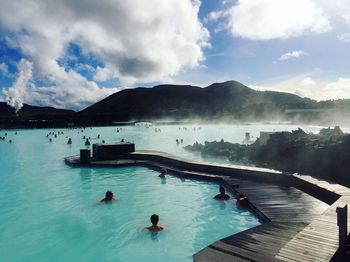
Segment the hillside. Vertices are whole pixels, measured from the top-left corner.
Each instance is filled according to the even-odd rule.
[[[251,89],[236,81],[230,81],[222,83],[216,83],[204,88],[194,86],[172,85],[161,85],[151,88],[146,88],[126,89],[116,93],[89,107],[78,113],[82,118],[97,117],[105,119],[113,119],[121,121],[166,118],[170,118],[178,120],[183,119],[200,118],[205,120],[214,119],[259,119],[268,117],[272,115],[284,115],[285,109],[292,108],[307,108],[313,106],[316,102],[312,100],[300,97],[292,94],[268,91],[258,91]]]
[[[18,111],[17,116],[15,110],[4,102],[0,102],[0,128],[36,128],[59,127],[64,127],[74,118],[72,118],[75,112],[71,110],[62,109],[58,109],[51,107],[41,107],[24,104],[22,108]]]
[[[216,83],[204,88],[187,85],[161,85],[149,88],[124,89],[78,112],[70,110],[24,105],[16,117],[15,111],[4,102],[0,102],[0,126],[22,126],[26,120],[25,127],[34,125],[27,122],[39,120],[44,123],[34,126],[66,126],[70,123],[76,125],[110,125],[114,122],[167,120],[184,121],[192,120],[211,121],[273,121],[284,120],[325,125],[346,125],[350,126],[350,122],[345,122],[350,111],[350,99],[323,101],[319,102],[288,93],[269,91],[256,91],[236,81],[229,81],[222,83]]]
[[[69,115],[75,113],[73,110],[62,109],[58,109],[51,107],[43,107],[35,106],[24,104],[22,108],[18,111],[17,116],[17,117],[27,119],[50,119],[56,116]],[[16,114],[14,108],[10,107],[6,102],[0,102],[0,118],[7,118],[16,117]]]

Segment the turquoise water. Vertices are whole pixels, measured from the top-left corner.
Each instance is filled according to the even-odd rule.
[[[230,126],[209,125],[200,127],[193,125],[184,130],[179,126],[159,126],[162,132],[155,132],[154,128],[136,127],[122,127],[121,131],[117,132],[117,127],[103,127],[81,130],[69,130],[59,129],[65,133],[49,142],[46,133],[58,130],[19,130],[17,135],[12,131],[0,131],[0,136],[7,132],[6,141],[0,141],[0,261],[190,261],[193,254],[216,240],[259,224],[258,219],[247,210],[237,209],[233,201],[219,202],[212,199],[218,190],[217,184],[188,180],[183,180],[169,175],[165,181],[160,180],[156,171],[141,167],[128,167],[115,169],[103,168],[85,169],[67,167],[63,161],[63,157],[79,153],[79,148],[85,148],[82,136],[91,137],[93,142],[99,142],[103,139],[109,142],[123,139],[135,142],[137,149],[152,149],[168,152],[180,156],[208,161],[218,161],[213,158],[203,158],[184,151],[181,145],[176,145],[175,138],[184,139],[184,145],[207,140],[218,140],[222,138],[226,141],[241,142],[246,131],[256,136],[259,131],[290,130],[296,128],[288,125]],[[155,235],[145,231],[144,227],[149,225],[149,216],[154,213],[160,214],[160,223],[166,225],[166,230]],[[97,204],[108,188],[117,194],[117,201],[112,204]],[[308,131],[317,131],[320,127],[308,127]],[[67,145],[68,136],[72,138],[73,144]],[[102,135],[100,139],[96,138],[98,134]],[[12,145],[7,141],[13,139]]]

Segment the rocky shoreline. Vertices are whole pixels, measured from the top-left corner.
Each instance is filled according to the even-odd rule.
[[[348,186],[350,185],[349,173],[350,167],[350,134],[346,134],[338,127],[321,129],[319,134],[308,134],[301,129],[290,132],[277,132],[269,134],[268,140],[264,140],[260,138],[250,145],[245,145],[220,141],[205,142],[204,144],[195,143],[185,147],[186,150],[200,152],[203,154],[227,157],[230,161],[271,168],[287,172],[306,174],[326,180],[336,182]]]

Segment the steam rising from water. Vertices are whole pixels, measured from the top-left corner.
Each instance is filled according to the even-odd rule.
[[[16,113],[23,107],[24,99],[25,101],[26,89],[28,84],[32,77],[32,63],[24,59],[22,59],[19,64],[19,75],[16,80],[13,86],[8,89],[3,91],[4,97],[7,104],[16,109]]]

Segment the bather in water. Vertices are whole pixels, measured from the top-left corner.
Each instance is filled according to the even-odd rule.
[[[158,215],[154,214],[150,217],[150,220],[152,224],[153,225],[145,228],[147,229],[151,232],[158,232],[164,230],[165,226],[163,225],[158,225],[159,217]]]
[[[220,185],[219,189],[220,193],[214,197],[214,199],[219,200],[229,200],[230,198],[230,196],[225,193],[225,188]]]
[[[166,173],[167,175],[167,170],[164,168],[162,168],[159,175],[160,178],[165,178]]]
[[[112,191],[108,190],[105,194],[105,198],[103,198],[100,202],[108,203],[116,201],[115,200],[114,195]]]

